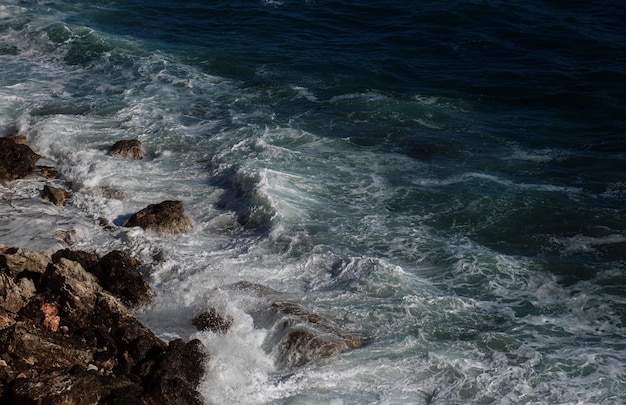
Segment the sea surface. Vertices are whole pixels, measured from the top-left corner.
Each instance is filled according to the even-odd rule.
[[[159,297],[139,316],[163,340],[200,338],[212,355],[200,390],[207,404],[625,404],[626,390],[626,8],[621,1],[599,1],[215,0],[0,0],[0,129],[4,135],[18,131],[42,157],[40,163],[56,167],[62,179],[47,181],[73,190],[68,207],[54,207],[39,198],[44,179],[18,180],[0,188],[0,243],[51,252],[66,247],[105,253],[113,249],[126,249],[145,263],[143,271]],[[241,281],[267,286],[368,342],[364,347],[294,368],[281,367],[271,344],[272,331],[255,325],[247,310],[251,297],[230,286]],[[195,230],[182,235],[167,235],[120,227],[108,232],[100,222],[122,225],[130,215],[149,204],[182,199]],[[194,314],[215,307],[235,320],[229,333],[199,332],[189,323]],[[148,154],[142,162],[110,158],[106,149],[119,139],[140,139]],[[165,261],[152,259],[161,251]]]

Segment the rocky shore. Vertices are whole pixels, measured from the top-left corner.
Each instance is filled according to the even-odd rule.
[[[187,342],[179,339],[167,342],[160,339],[137,319],[134,311],[149,303],[155,294],[140,273],[141,263],[126,252],[115,250],[101,256],[88,252],[64,249],[49,255],[19,247],[0,245],[0,403],[34,404],[200,404],[206,401],[197,390],[211,357],[200,340],[194,339]],[[269,330],[268,346],[275,355],[277,367],[286,368],[294,367],[364,345],[363,339],[344,332],[332,322],[287,299],[279,292],[263,286],[242,282],[229,288],[257,297],[260,304],[248,310],[257,327]],[[37,166],[39,155],[30,149],[24,136],[14,134],[0,139],[0,190],[13,180],[33,176],[54,178],[55,169]],[[193,222],[185,215],[183,201],[162,201],[133,214],[123,226],[130,227],[138,226],[150,232],[181,233],[193,229]],[[189,322],[199,330],[209,333],[227,333],[234,320],[210,308]],[[117,142],[109,151],[110,157],[135,160],[143,159],[145,154],[139,140]],[[40,197],[62,208],[72,194],[67,189],[45,185]],[[99,224],[106,229],[114,226],[108,222]]]

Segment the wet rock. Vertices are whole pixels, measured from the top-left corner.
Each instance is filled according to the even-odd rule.
[[[16,140],[10,137],[0,138],[0,183],[5,183],[8,181],[26,177],[35,173],[35,163],[39,160],[40,156],[34,152],[29,146],[16,142]]]
[[[130,160],[139,160],[144,159],[145,155],[142,144],[139,140],[133,139],[135,140],[121,140],[116,142],[112,147],[110,151],[110,155],[120,158]]]
[[[47,200],[51,202],[57,206],[66,206],[66,201],[70,194],[66,190],[48,185],[45,185],[42,192],[42,198]]]
[[[218,333],[226,333],[231,326],[233,321],[232,317],[223,316],[217,312],[214,308],[210,308],[210,309],[197,315],[192,321],[192,323],[198,330],[203,331],[210,331]]]
[[[366,342],[362,338],[355,334],[345,330],[339,325],[329,319],[306,308],[300,304],[291,301],[289,295],[277,291],[262,285],[242,282],[231,286],[232,292],[241,291],[248,295],[254,295],[259,298],[245,310],[252,316],[256,327],[267,329],[271,332],[264,343],[266,350],[274,354],[280,367],[296,367],[317,360],[333,356],[343,352],[363,346]]]
[[[0,403],[45,404],[197,404],[201,403],[196,387],[204,371],[204,363],[207,359],[206,350],[199,341],[166,343],[159,339],[136,318],[120,300],[101,287],[97,277],[84,269],[82,263],[87,267],[101,270],[101,260],[87,252],[60,251],[51,259],[44,260],[36,252],[0,246],[0,287],[11,293],[2,295],[0,310]],[[115,267],[123,266],[127,258],[114,252],[108,260]],[[7,304],[5,297],[10,296],[19,303]],[[35,283],[31,277],[40,277]]]
[[[59,178],[59,174],[56,168],[49,166],[36,166],[35,170],[37,175],[44,178],[49,179],[54,179]]]
[[[284,367],[292,367],[299,366],[318,359],[330,357],[348,350],[360,347],[364,344],[363,340],[356,336],[342,331],[340,327],[329,320],[294,303],[281,302],[272,304],[268,312],[270,319],[276,319],[274,326],[272,339],[275,343],[273,350],[277,356],[278,364]]]
[[[184,205],[182,201],[165,201],[158,204],[152,204],[131,216],[124,226],[129,227],[133,227],[138,226],[146,230],[169,233],[175,234],[188,231],[193,228],[192,221],[184,214]]]
[[[70,375],[61,370],[58,370],[46,375],[42,375],[31,378],[25,378],[16,380],[13,390],[12,400],[17,404],[68,405],[90,405],[98,403],[102,395],[102,390],[101,385],[96,375],[88,373],[82,373]]]
[[[185,343],[179,339],[171,341],[166,351],[158,360],[152,369],[145,385],[147,398],[154,403],[175,405],[202,404],[200,396],[194,389],[199,383],[205,371],[204,364],[206,360],[206,349],[199,340],[195,339]]]
[[[115,250],[109,253],[100,259],[97,265],[90,269],[98,278],[102,286],[124,302],[130,305],[140,305],[145,304],[151,300],[153,296],[153,292],[142,276],[139,270],[141,263],[136,259],[124,252]]]

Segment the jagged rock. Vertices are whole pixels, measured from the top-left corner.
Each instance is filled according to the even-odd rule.
[[[51,202],[57,206],[65,206],[67,198],[68,198],[69,194],[66,190],[48,185],[45,185],[42,194],[42,198],[47,200]]]
[[[112,147],[110,151],[111,156],[129,160],[139,160],[144,159],[145,155],[142,144],[139,140],[133,139],[135,140],[121,140],[116,142]]]
[[[220,315],[214,308],[211,308],[206,311],[199,314],[192,320],[192,324],[200,331],[212,331],[218,333],[226,333],[231,326],[233,321],[232,317],[224,316]]]
[[[21,302],[8,308],[0,304],[0,403],[43,404],[200,404],[196,387],[204,371],[203,365],[207,357],[204,346],[198,341],[189,342],[175,341],[168,345],[158,338],[135,317],[122,302],[100,286],[98,278],[84,269],[80,262],[87,267],[102,269],[96,257],[84,252],[61,251],[46,260],[34,252],[0,246],[0,274],[3,291],[8,291]]]
[[[250,295],[256,295],[259,299],[251,304],[245,311],[251,315],[256,327],[271,330],[265,343],[266,349],[274,354],[277,360],[277,364],[282,367],[296,367],[318,359],[326,358],[343,352],[363,346],[365,342],[362,338],[352,333],[347,332],[329,319],[313,312],[299,304],[291,302],[288,294],[284,294],[265,286],[246,282],[240,282],[231,286],[234,293],[240,291]]]
[[[161,203],[148,205],[147,207],[131,216],[124,226],[129,227],[133,227],[138,226],[146,230],[170,233],[175,234],[191,230],[193,226],[191,220],[184,214],[184,205],[182,201],[165,201]]]
[[[97,404],[102,396],[102,389],[101,384],[97,376],[93,374],[85,372],[71,375],[61,370],[56,370],[49,374],[37,376],[33,378],[25,378],[17,379],[14,386],[12,399],[17,404],[65,405],[90,405]]]
[[[179,338],[170,342],[166,352],[162,355],[152,369],[145,385],[149,401],[158,404],[170,404],[175,405],[202,404],[200,397],[194,389],[199,383],[205,371],[204,364],[206,356],[206,349],[199,340],[195,339],[185,343]]]
[[[35,163],[39,160],[40,156],[34,152],[29,146],[16,142],[16,140],[10,137],[0,138],[0,184],[5,182],[29,176],[35,172]]]
[[[19,312],[24,307],[25,307],[29,300],[35,293],[35,289],[33,281],[25,278],[20,279],[16,281],[6,273],[0,273],[0,307],[10,312],[15,313]]]
[[[145,304],[151,300],[153,296],[153,292],[142,276],[139,270],[141,263],[136,259],[124,252],[115,250],[109,253],[100,259],[97,266],[93,267],[91,271],[97,276],[102,286],[124,302],[131,305],[138,305]]]
[[[8,137],[8,138],[13,140],[16,144],[26,144],[27,140],[27,138],[25,135],[15,134]]]
[[[58,262],[60,258],[65,258],[69,260],[77,262],[87,271],[93,274],[100,259],[97,254],[78,250],[63,249],[56,252],[52,255],[52,262]]]
[[[18,248],[0,245],[0,270],[15,278],[24,274],[43,274],[51,260],[49,257],[39,252]]]
[[[48,179],[54,179],[59,177],[59,174],[56,168],[49,166],[36,166],[36,174],[41,177]]]
[[[363,346],[362,339],[344,332],[336,325],[324,317],[309,311],[294,303],[279,302],[272,304],[269,311],[270,317],[274,317],[278,320],[274,326],[274,334],[272,340],[277,343],[273,349],[277,357],[278,364],[284,367],[293,367],[302,365],[314,360],[330,357],[348,350]]]

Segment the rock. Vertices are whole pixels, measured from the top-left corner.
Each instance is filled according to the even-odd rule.
[[[83,265],[97,272],[112,266],[116,271],[128,265],[137,272],[138,261],[114,251],[99,261],[97,256],[86,252],[64,250],[56,253],[53,260],[31,251],[0,246],[0,286],[3,290],[0,307],[0,403],[41,404],[201,404],[196,388],[204,371],[204,364],[208,357],[204,347],[197,339],[187,343],[178,340],[167,344],[158,338],[137,319],[121,301],[101,286],[99,278],[83,269]],[[8,296],[16,302],[7,305]]]
[[[340,353],[363,346],[366,342],[355,334],[345,331],[338,325],[327,318],[315,313],[299,304],[290,301],[288,295],[262,285],[245,282],[241,282],[232,285],[229,289],[233,293],[242,292],[248,295],[254,295],[258,297],[246,310],[252,317],[256,327],[270,330],[265,342],[266,349],[275,355],[279,367],[297,367],[312,361],[333,356]]]
[[[226,333],[231,326],[233,321],[234,320],[230,317],[220,315],[214,308],[210,308],[210,309],[197,315],[192,321],[192,323],[198,330],[203,331],[210,331],[218,333]]]
[[[39,160],[40,156],[34,152],[29,146],[16,142],[16,140],[10,137],[0,138],[0,184],[5,182],[29,176],[35,172],[35,163]]]
[[[66,206],[66,200],[70,194],[66,190],[48,185],[45,185],[41,195],[43,199],[45,199],[51,202],[57,206]]]
[[[131,216],[124,226],[129,227],[133,227],[138,226],[146,230],[170,233],[174,234],[188,231],[193,228],[191,220],[185,216],[183,201],[165,201],[161,203],[148,205],[147,207]]]
[[[78,374],[70,375],[60,370],[56,370],[50,374],[16,380],[13,390],[13,401],[17,404],[67,405],[88,405],[97,404],[102,396],[102,388],[99,380],[96,375],[84,372]]]
[[[13,313],[17,313],[27,304],[29,299],[34,295],[34,286],[30,280],[30,288],[22,286],[29,281],[22,282],[21,285],[8,275],[0,272],[0,308]]]
[[[54,179],[59,178],[59,174],[56,168],[49,166],[36,166],[36,174],[41,177],[48,179]]]
[[[277,357],[278,364],[284,367],[296,367],[318,359],[325,358],[356,348],[361,347],[364,343],[360,338],[344,332],[336,325],[324,317],[309,311],[294,303],[279,302],[272,304],[269,311],[270,317],[274,317],[278,320],[274,325],[274,333],[272,339],[275,343],[274,351]]]
[[[40,275],[44,273],[48,265],[51,261],[49,257],[41,253],[20,248],[8,247],[0,244],[0,270],[15,278],[23,276],[25,274]]]
[[[185,344],[180,338],[169,343],[167,350],[158,360],[152,369],[145,385],[147,399],[157,404],[170,404],[175,405],[202,404],[201,398],[195,390],[205,372],[204,364],[206,360],[206,349],[199,340],[195,339]]]
[[[148,303],[153,298],[153,292],[142,276],[139,270],[141,263],[136,259],[124,252],[115,250],[102,257],[96,266],[90,269],[97,277],[103,287],[127,304],[132,305],[140,305]]]
[[[145,155],[142,144],[139,140],[133,139],[135,140],[121,140],[116,142],[112,147],[110,151],[110,155],[120,158],[130,160],[139,160],[144,159]]]
[[[58,262],[60,258],[65,258],[69,260],[77,262],[87,271],[91,273],[95,272],[95,267],[97,266],[100,259],[97,254],[78,250],[64,249],[55,252],[52,256],[52,262]]]

